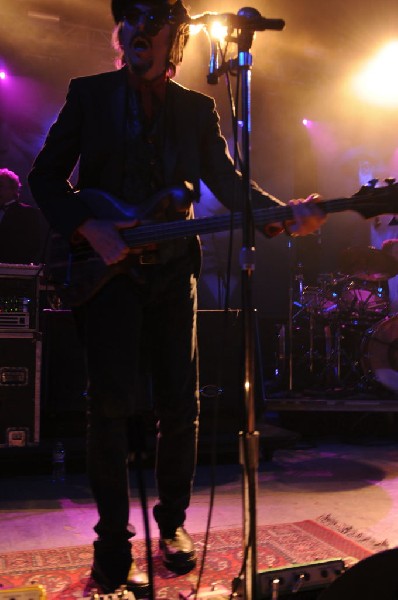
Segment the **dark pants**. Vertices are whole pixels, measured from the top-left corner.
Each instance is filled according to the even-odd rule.
[[[76,310],[77,321],[85,343],[89,381],[88,394],[88,442],[87,455],[89,480],[99,513],[99,520],[95,527],[100,540],[115,545],[126,543],[133,534],[129,524],[129,503],[128,454],[136,443],[132,422],[134,417],[153,403],[158,429],[156,468],[159,501],[154,510],[154,515],[161,531],[168,531],[183,524],[190,497],[196,461],[199,408],[198,375],[196,331],[196,282],[189,258],[183,258],[168,265],[150,265],[141,267],[143,281],[139,283],[124,275],[114,278],[86,305]],[[148,371],[151,376],[151,394],[145,384]]]

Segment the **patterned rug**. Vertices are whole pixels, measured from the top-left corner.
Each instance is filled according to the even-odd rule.
[[[350,566],[377,551],[386,549],[386,542],[375,544],[368,538],[359,535],[349,526],[340,526],[329,514],[316,521],[308,520],[293,523],[259,526],[257,533],[258,571],[273,568],[341,557]],[[92,557],[92,546],[77,546],[0,554],[0,589],[28,586],[43,585],[46,591],[47,600],[70,600],[82,598],[88,579]],[[215,583],[221,584],[230,590],[232,579],[238,575],[241,568],[242,556],[242,533],[240,529],[215,531],[210,534],[205,567],[200,589],[208,587]],[[164,568],[157,553],[157,540],[153,540],[155,584],[155,594],[157,599],[178,600],[180,591],[187,592],[196,586],[199,567],[188,575],[177,577]],[[134,553],[139,565],[145,569],[145,543],[139,540],[134,543]],[[200,560],[203,553],[204,534],[197,534],[193,536]]]

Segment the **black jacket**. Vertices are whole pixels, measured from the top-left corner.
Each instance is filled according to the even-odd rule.
[[[75,166],[79,160],[77,189],[99,188],[120,198],[123,184],[124,150],[127,86],[126,67],[120,70],[71,80],[66,101],[56,121],[51,127],[44,146],[35,161],[29,177],[29,182],[33,196],[53,228],[68,238],[83,221],[92,215],[90,211],[78,198],[68,180]],[[224,139],[221,134],[214,100],[206,95],[187,89],[170,80],[166,96],[165,140],[163,154],[164,176],[166,185],[180,184],[185,181],[191,182],[198,191],[201,178],[218,199],[228,208],[232,207],[234,196],[241,183],[240,176],[236,173]],[[265,206],[280,202],[264,192],[253,183],[255,206]]]

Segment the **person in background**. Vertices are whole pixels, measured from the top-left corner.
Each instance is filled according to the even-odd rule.
[[[20,193],[21,185],[19,177],[16,173],[6,168],[0,168],[0,263],[17,264],[37,264],[42,263],[45,240],[45,224],[41,213],[38,209],[24,203],[20,202]]]
[[[234,199],[241,196],[242,180],[234,165],[219,127],[219,117],[213,99],[172,81],[189,37],[189,16],[182,0],[113,0],[111,6],[115,23],[114,40],[118,55],[118,70],[71,80],[65,103],[28,175],[32,193],[53,228],[77,249],[80,242],[87,242],[97,257],[93,271],[84,271],[84,286],[68,281],[69,289],[75,290],[73,310],[85,348],[88,371],[88,433],[87,462],[88,474],[99,515],[95,528],[94,557],[91,575],[97,587],[107,594],[123,584],[139,598],[148,593],[148,578],[138,568],[131,550],[134,528],[129,523],[130,505],[128,471],[128,458],[139,436],[134,422],[150,398],[157,420],[156,475],[159,499],[152,510],[159,529],[159,547],[165,567],[178,575],[193,570],[197,560],[194,542],[184,526],[195,472],[199,418],[198,362],[196,332],[197,284],[200,268],[200,246],[197,237],[185,236],[172,241],[155,240],[131,251],[123,235],[151,216],[165,232],[169,221],[193,219],[201,178],[226,208],[233,209]],[[292,202],[293,218],[287,223],[277,222],[266,228],[265,235],[272,236],[284,231],[291,235],[304,235],[316,231],[326,219],[313,196]],[[252,183],[254,207],[274,207],[284,204]],[[146,394],[142,374],[151,374],[151,394]],[[78,181],[73,187],[68,179],[79,161]]]

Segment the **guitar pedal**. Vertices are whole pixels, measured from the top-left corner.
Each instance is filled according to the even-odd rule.
[[[92,591],[89,600],[135,600],[135,596],[132,592],[122,588],[121,589],[115,590],[115,592],[111,594],[101,594],[92,589]],[[82,598],[78,600],[87,600],[87,598]]]
[[[34,586],[0,589],[0,600],[45,600],[47,599],[45,588],[41,585],[34,585]]]

